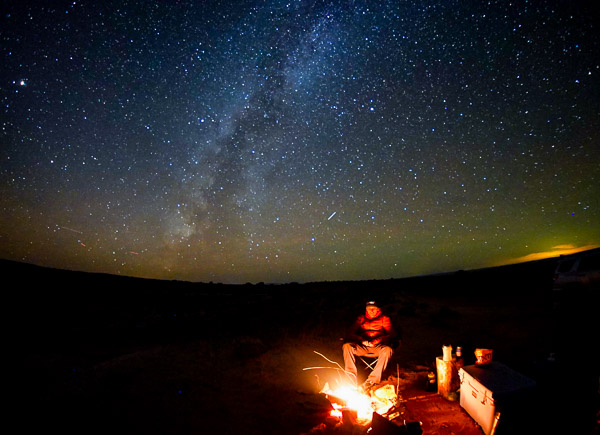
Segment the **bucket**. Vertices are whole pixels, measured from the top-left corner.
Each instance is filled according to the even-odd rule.
[[[492,361],[493,350],[491,349],[482,349],[478,348],[475,350],[475,354],[476,360],[475,365],[480,366],[489,365]]]

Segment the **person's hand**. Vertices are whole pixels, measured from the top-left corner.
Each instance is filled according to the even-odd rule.
[[[363,345],[368,347],[372,347],[373,345],[370,341],[366,341],[366,340],[362,342]]]

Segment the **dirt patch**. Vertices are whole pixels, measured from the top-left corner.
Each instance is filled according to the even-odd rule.
[[[376,282],[238,286],[198,285],[158,282],[79,275],[47,274],[36,269],[18,276],[25,281],[34,278],[40,282],[27,288],[51,288],[60,282],[61,293],[31,292],[15,301],[15,352],[20,363],[14,377],[13,403],[22,431],[60,429],[62,433],[142,433],[299,434],[336,426],[327,417],[331,405],[319,392],[325,382],[339,379],[340,368],[327,360],[342,362],[340,337],[363,308],[366,288],[370,297],[377,296],[402,333],[402,346],[395,352],[383,377],[399,383],[404,406],[401,421],[420,421],[428,433],[464,433],[477,427],[458,405],[425,391],[425,375],[435,368],[435,360],[444,344],[462,345],[466,365],[474,362],[473,350],[477,347],[494,348],[494,358],[537,381],[537,397],[530,405],[528,420],[513,426],[514,433],[532,429],[526,425],[534,421],[536,431],[572,433],[597,433],[598,383],[597,350],[586,334],[597,329],[594,320],[597,295],[582,295],[557,302],[541,283],[536,287],[528,280],[525,286],[501,293],[495,281],[492,292],[482,292],[483,274],[470,282],[468,272],[435,281],[443,291],[423,292],[432,281],[394,280]],[[500,280],[495,273],[489,280]]]

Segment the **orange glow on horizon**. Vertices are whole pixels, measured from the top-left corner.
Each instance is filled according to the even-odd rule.
[[[540,260],[548,258],[557,257],[564,255],[568,255],[593,249],[600,247],[600,245],[587,245],[579,247],[572,245],[567,244],[563,245],[558,245],[553,247],[550,251],[538,252],[526,255],[522,257],[501,261],[498,265],[506,265],[519,263]]]

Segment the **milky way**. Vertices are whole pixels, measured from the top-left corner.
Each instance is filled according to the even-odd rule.
[[[390,278],[492,266],[600,245],[599,31],[584,2],[376,1],[148,1],[8,2],[1,24],[1,257],[45,266],[155,278],[234,283],[309,281]]]

